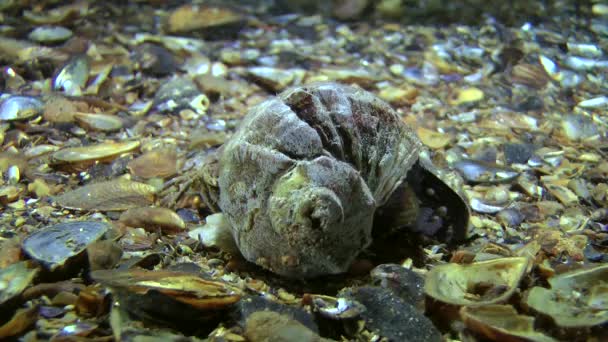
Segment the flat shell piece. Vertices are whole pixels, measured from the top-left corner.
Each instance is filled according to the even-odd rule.
[[[133,270],[126,271],[106,270],[92,272],[92,278],[104,285],[115,290],[125,291],[134,295],[145,295],[151,292],[160,293],[189,306],[200,310],[213,309],[219,309],[234,304],[240,300],[242,293],[240,289],[224,282],[205,280],[193,274],[181,272]]]
[[[110,142],[80,147],[74,147],[62,149],[52,154],[52,160],[56,163],[77,163],[91,161],[104,161],[118,156],[124,153],[132,151],[140,146],[140,141],[129,141],[127,142]]]
[[[41,114],[43,109],[44,105],[39,99],[25,96],[12,96],[7,98],[0,103],[0,120],[6,121],[25,120]]]
[[[479,307],[463,307],[460,311],[460,315],[466,327],[471,330],[493,341],[506,341],[521,340],[537,342],[551,342],[556,340],[544,334],[534,330],[534,318],[529,316],[518,314],[516,310],[510,305],[488,305]]]
[[[452,139],[449,135],[431,130],[420,126],[417,130],[418,137],[419,137],[423,144],[433,149],[438,149],[446,147],[450,143]]]
[[[67,222],[45,227],[35,232],[24,240],[23,245],[23,250],[32,258],[40,262],[51,270],[53,270],[64,265],[69,259],[78,255],[85,250],[87,246],[101,238],[110,227],[109,223],[92,221],[76,221],[72,222]]]
[[[115,131],[119,130],[123,127],[123,123],[121,119],[115,116],[111,115],[104,114],[82,113],[76,113],[74,116],[77,121],[81,124],[92,130],[103,131],[109,132],[110,131]]]
[[[54,167],[69,172],[79,172],[84,171],[98,162],[109,162],[126,153],[128,153],[138,148],[140,144],[139,141],[132,141],[128,142],[109,142],[93,145],[78,147],[74,147],[62,149],[56,152],[51,155],[51,162]]]
[[[569,272],[548,279],[551,289],[536,286],[530,290],[526,299],[527,305],[537,311],[552,317],[557,325],[568,328],[576,328],[596,326],[608,322],[608,265],[601,265],[597,267]]]
[[[147,184],[120,179],[87,185],[65,193],[55,198],[56,202],[61,206],[68,209],[110,211],[120,211],[138,207],[147,206],[153,203],[156,189],[152,186]]]
[[[365,309],[365,307],[356,301],[351,299],[340,297],[339,298],[323,295],[311,295],[312,303],[312,307],[323,316],[332,319],[350,319],[358,317]]]
[[[175,232],[185,229],[185,223],[178,214],[168,208],[154,207],[145,207],[143,208],[135,208],[127,210],[120,216],[119,221],[128,226],[137,228],[141,227],[147,230],[154,230],[159,227],[162,231]]]
[[[173,33],[180,32],[185,32],[212,27],[220,26],[242,21],[242,15],[228,8],[212,6],[198,5],[184,5],[174,10],[171,14],[168,19],[167,27],[168,31]]]
[[[16,296],[22,293],[25,288],[29,286],[37,273],[38,269],[30,267],[28,261],[21,261],[23,262],[18,262],[0,270],[0,306]]]
[[[160,149],[147,152],[141,156],[129,162],[128,166],[127,166],[133,175],[147,179],[155,177],[168,177],[176,174],[178,169],[178,159],[175,150],[169,149]]]
[[[464,306],[478,306],[498,303],[507,300],[517,287],[527,269],[528,259],[524,257],[508,257],[462,265],[453,263],[437,266],[428,273],[425,283],[425,292],[428,296],[445,303]]]

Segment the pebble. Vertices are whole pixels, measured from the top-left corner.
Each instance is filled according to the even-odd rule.
[[[431,321],[413,306],[397,296],[390,290],[378,287],[364,286],[365,287],[354,288],[343,291],[343,295],[348,298],[357,301],[363,305],[367,309],[360,315],[365,322],[367,328],[392,341],[426,342],[435,341],[442,341],[441,334]]]

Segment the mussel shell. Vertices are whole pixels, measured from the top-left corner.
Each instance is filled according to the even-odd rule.
[[[0,104],[0,120],[9,121],[22,120],[26,120],[36,116],[42,113],[44,106],[43,102],[37,98],[25,96],[10,96],[2,101]]]

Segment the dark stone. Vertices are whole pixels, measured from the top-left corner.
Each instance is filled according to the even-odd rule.
[[[134,55],[134,58],[138,63],[141,69],[147,74],[158,77],[164,77],[173,74],[177,69],[176,62],[171,52],[164,47],[154,44],[144,43],[136,48]]]
[[[523,164],[527,163],[527,162],[532,155],[534,150],[533,146],[529,144],[515,143],[508,143],[504,145],[504,149],[505,161],[508,166],[514,163]]]
[[[411,270],[396,264],[380,264],[371,271],[371,276],[375,284],[390,290],[406,302],[412,305],[417,306],[424,301],[424,281],[423,277]]]
[[[340,294],[343,296],[355,300],[365,306],[366,310],[361,315],[366,324],[366,327],[389,339],[391,341],[406,341],[413,342],[442,341],[442,336],[438,329],[434,326],[430,320],[421,313],[412,305],[406,302],[397,296],[391,291],[383,288],[366,286],[364,287],[347,289]]]

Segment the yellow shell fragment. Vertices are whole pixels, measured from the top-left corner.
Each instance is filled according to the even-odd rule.
[[[472,88],[467,88],[458,90],[454,98],[453,98],[448,101],[450,105],[458,105],[466,103],[476,102],[481,100],[485,97],[483,91],[474,87],[470,87]]]
[[[241,15],[235,11],[231,10],[227,8],[201,5],[184,5],[174,10],[169,17],[167,23],[167,27],[168,31],[173,33],[180,32],[184,32],[216,26],[219,26],[236,22],[242,19]]]
[[[499,303],[508,299],[517,287],[527,269],[529,259],[525,257],[508,257],[462,265],[451,263],[437,266],[428,273],[425,283],[425,292],[428,296],[445,303],[463,306],[478,306]]]
[[[531,289],[526,298],[526,304],[535,310],[552,317],[556,324],[562,327],[573,328],[590,327],[608,322],[608,265],[601,265],[593,268],[572,271],[548,279],[551,289],[537,286]]]
[[[521,340],[537,342],[551,342],[556,340],[548,336],[534,330],[534,318],[529,316],[521,315],[510,305],[489,305],[478,307],[463,307],[460,311],[460,315],[466,327],[471,330],[493,341],[506,341]]]
[[[153,203],[156,189],[148,184],[140,183],[122,179],[117,179],[111,181],[103,182],[87,185],[65,193],[55,198],[56,202],[61,206],[68,209],[110,211],[120,211],[138,207],[147,206]]]
[[[438,132],[433,131],[429,129],[420,126],[417,130],[418,137],[419,137],[423,144],[433,149],[440,149],[446,147],[450,143],[451,139],[449,135]]]

